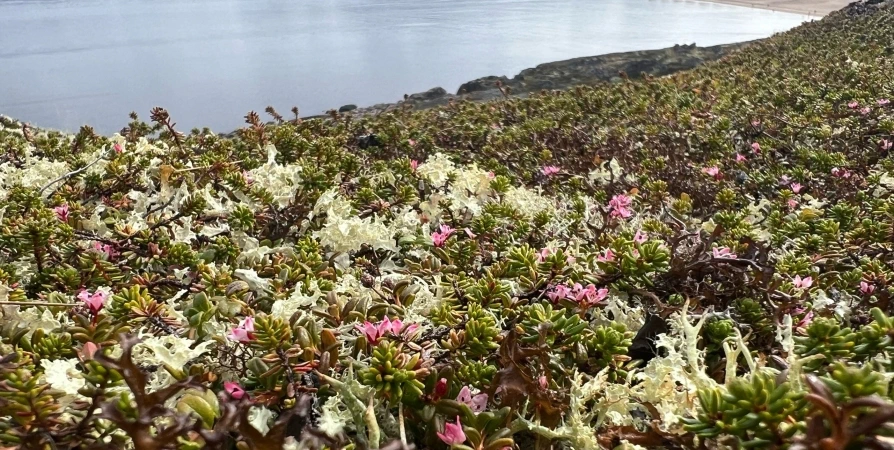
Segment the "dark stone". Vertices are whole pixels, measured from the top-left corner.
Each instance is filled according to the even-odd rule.
[[[502,76],[487,76],[470,81],[465,83],[460,86],[457,92],[457,95],[469,94],[469,93],[489,90],[498,88],[497,84],[499,83],[505,86],[510,82],[509,78]]]
[[[338,110],[340,113],[352,111],[358,108],[357,105],[351,104],[341,106]]]
[[[447,91],[440,87],[436,87],[427,91],[410,95],[406,98],[410,101],[429,101],[437,99],[448,95]]]
[[[375,134],[370,133],[366,135],[362,135],[357,138],[357,142],[358,146],[362,149],[366,149],[372,147],[378,147],[380,144],[380,142]]]

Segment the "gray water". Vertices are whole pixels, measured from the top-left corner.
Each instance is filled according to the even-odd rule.
[[[352,102],[361,106],[400,100],[403,95],[441,86],[453,93],[462,82],[488,75],[513,75],[536,64],[582,56],[666,47],[676,44],[714,45],[766,37],[811,19],[807,16],[685,0],[0,0],[0,112],[42,127],[71,130],[88,123],[102,133],[115,132],[128,122],[127,113],[137,111],[145,120],[153,106],[165,106],[181,129],[205,126],[224,132],[242,125],[244,113],[271,105],[288,117],[291,106],[299,106],[302,115],[311,115]]]

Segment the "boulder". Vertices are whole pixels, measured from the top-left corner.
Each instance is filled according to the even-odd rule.
[[[429,101],[441,98],[448,95],[447,91],[440,87],[436,87],[421,93],[416,93],[408,96],[406,100],[413,101]]]
[[[504,86],[508,85],[510,81],[506,76],[487,76],[470,81],[465,83],[460,86],[457,92],[457,95],[461,95],[476,92],[496,89],[498,82]]]

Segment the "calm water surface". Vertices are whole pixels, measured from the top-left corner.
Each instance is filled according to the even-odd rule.
[[[765,37],[811,19],[807,16],[683,0],[45,0],[0,0],[0,112],[39,126],[73,130],[86,123],[107,134],[126,125],[128,112],[137,111],[146,120],[151,106],[166,106],[181,129],[206,125],[219,132],[239,127],[246,112],[272,105],[285,115],[292,106],[299,106],[304,116],[352,102],[361,106],[399,100],[403,95],[441,86],[453,93],[462,82],[486,75],[511,75],[540,63],[605,53],[666,47],[677,43],[720,44]]]

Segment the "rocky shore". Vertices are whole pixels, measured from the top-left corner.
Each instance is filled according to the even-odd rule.
[[[405,96],[404,100],[394,103],[387,103],[358,108],[354,105],[343,105],[338,111],[355,115],[379,114],[395,108],[408,107],[419,110],[426,109],[446,104],[452,100],[485,101],[495,99],[507,94],[522,97],[534,92],[565,89],[578,85],[619,81],[622,73],[631,78],[638,78],[643,75],[662,76],[689,69],[719,58],[750,43],[745,42],[704,47],[694,45],[676,45],[665,49],[625,52],[578,58],[542,64],[525,70],[511,78],[504,76],[489,76],[476,79],[462,84],[454,95],[439,86],[423,92]],[[307,118],[329,117],[322,115]]]

